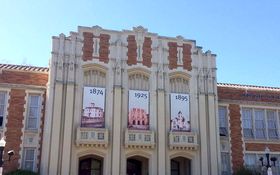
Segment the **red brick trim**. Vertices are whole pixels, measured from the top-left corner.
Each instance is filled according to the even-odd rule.
[[[99,52],[99,59],[101,62],[108,63],[109,61],[109,52],[110,54],[109,47],[109,43],[110,35],[106,34],[100,34],[100,40],[99,45],[100,43]]]
[[[93,58],[92,56],[93,52],[93,33],[88,32],[84,32],[83,35],[84,39],[83,46],[83,55],[82,59],[85,61],[94,59]]]
[[[6,144],[4,152],[4,160],[8,160],[8,156],[7,151],[11,150],[15,150],[14,151],[15,154],[10,162],[4,162],[4,172],[9,172],[15,170],[20,167],[19,166],[19,160],[21,157],[20,153],[21,149],[20,145],[21,145],[22,141],[21,138],[23,134],[22,132],[24,116],[23,117],[24,110],[25,112],[24,106],[26,102],[25,101],[25,97],[26,95],[25,90],[13,89],[11,89],[10,94],[9,104],[8,111],[7,122],[6,126],[7,130],[5,134],[6,138]]]
[[[48,81],[48,74],[42,73],[23,72],[14,71],[10,70],[4,70],[0,76],[0,83],[19,84],[29,85],[42,86],[46,86],[46,85]]]
[[[218,85],[218,94],[219,100],[235,100],[246,101],[265,102],[280,103],[280,92],[276,91],[260,90],[246,89],[227,87],[219,87]]]
[[[280,152],[280,142],[279,144],[265,143],[245,143],[245,147],[246,151],[264,151],[267,146],[270,150],[271,151]]]
[[[143,61],[143,65],[148,66],[146,67],[151,67],[152,65],[151,58],[152,60],[152,52],[151,54],[152,49],[151,44],[152,46],[152,41],[150,37],[145,37],[143,45],[143,55],[142,53]]]
[[[127,64],[130,65],[137,64],[137,44],[135,38],[135,36],[133,35],[129,35],[127,39],[128,44],[127,48],[128,48],[127,56],[128,56]]]
[[[169,52],[168,61],[169,59],[169,69],[176,69],[177,67],[177,43],[175,42],[168,42]]]
[[[193,70],[192,69],[192,64],[191,66],[192,61],[191,56],[191,47],[193,47],[189,44],[183,44],[183,68],[189,71]]]
[[[241,125],[241,121],[240,106],[236,104],[230,104],[229,106],[230,128],[231,148],[232,164],[233,170],[234,172],[243,166],[244,162],[243,157],[244,157],[243,150],[242,132]]]

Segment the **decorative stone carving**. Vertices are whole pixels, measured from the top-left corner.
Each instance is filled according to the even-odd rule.
[[[205,93],[204,77],[203,69],[199,69],[198,78],[198,83],[199,93]]]
[[[95,36],[99,36],[102,29],[100,26],[96,25],[91,27],[93,28],[92,29]]]
[[[133,31],[139,33],[146,33],[148,30],[142,26],[136,26],[138,27],[133,27]]]
[[[115,74],[115,84],[117,85],[121,85],[121,76],[122,78],[121,74],[122,70],[121,61],[120,59],[117,59],[114,66]]]
[[[158,87],[159,89],[163,89],[164,87],[164,75],[163,64],[161,63],[159,63],[157,68],[158,78]]]

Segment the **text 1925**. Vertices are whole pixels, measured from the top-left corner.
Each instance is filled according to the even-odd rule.
[[[136,93],[134,94],[136,98],[142,98],[147,99],[148,98],[147,94],[143,93]]]

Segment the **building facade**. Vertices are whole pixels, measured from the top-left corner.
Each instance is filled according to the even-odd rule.
[[[280,126],[280,88],[226,84],[216,82],[216,55],[209,51],[205,52],[192,40],[187,40],[180,36],[168,37],[149,32],[141,26],[128,30],[118,31],[103,29],[98,26],[92,27],[78,27],[78,32],[71,32],[69,36],[62,34],[52,38],[52,55],[48,69],[30,66],[1,64],[0,85],[0,114],[1,134],[7,142],[3,156],[7,159],[7,151],[12,149],[16,152],[12,160],[4,162],[4,171],[8,172],[20,168],[39,172],[43,175],[56,174],[68,174],[145,175],[149,174],[192,175],[204,175],[231,174],[244,165],[261,171],[260,157],[264,157],[264,151],[267,146],[274,157],[279,157],[280,153],[279,130]],[[272,171],[279,172],[278,162]]]

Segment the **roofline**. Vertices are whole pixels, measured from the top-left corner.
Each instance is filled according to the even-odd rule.
[[[265,86],[251,85],[247,85],[228,83],[217,83],[217,86],[220,87],[229,87],[233,88],[246,89],[261,90],[279,91],[280,91],[280,87],[273,87]]]
[[[47,73],[49,72],[49,68],[47,67],[32,66],[26,65],[9,64],[0,64],[0,69],[1,71],[4,70],[22,71],[38,72],[43,73]]]

